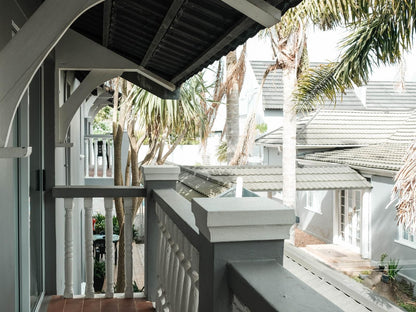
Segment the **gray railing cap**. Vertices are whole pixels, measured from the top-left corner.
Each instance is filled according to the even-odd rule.
[[[289,238],[289,233],[290,227],[295,223],[295,215],[294,210],[287,207],[281,203],[267,198],[257,197],[250,197],[248,198],[197,198],[192,200],[192,210],[195,216],[197,226],[202,234],[211,242],[253,241],[258,240],[277,240]]]
[[[167,181],[178,180],[180,171],[180,169],[178,166],[168,165],[144,165],[146,166],[142,166],[142,170],[144,181]]]

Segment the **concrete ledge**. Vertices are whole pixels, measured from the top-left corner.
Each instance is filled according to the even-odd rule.
[[[335,270],[322,263],[311,255],[287,242],[285,242],[285,248],[284,246],[285,255],[294,260],[310,271],[313,272],[324,280],[373,311],[385,311],[398,312],[404,311],[385,298],[380,296],[372,291],[368,288],[355,281],[351,278],[342,273]]]
[[[252,311],[273,312],[311,311],[312,312],[332,312],[343,311],[337,307],[285,269],[276,260],[260,260],[256,261],[252,261],[232,262],[227,264],[228,274],[228,280],[230,287],[239,300],[244,304]]]
[[[144,181],[173,181],[171,180],[177,181],[179,176],[180,170],[181,169],[177,166],[167,165],[160,166],[154,165],[145,165],[147,166],[142,166],[142,170]]]
[[[196,224],[203,235],[211,242],[253,241],[260,240],[276,240],[288,238],[290,226],[295,222],[295,215],[293,209],[290,209],[275,201],[266,198],[256,197],[237,198],[225,197],[223,198],[197,198],[192,200],[192,210],[195,216]]]

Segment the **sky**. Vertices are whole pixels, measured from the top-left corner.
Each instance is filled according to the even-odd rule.
[[[311,62],[322,62],[335,61],[339,53],[338,44],[347,32],[342,29],[331,31],[324,31],[315,30],[311,27],[307,32],[308,48],[309,58]],[[260,39],[255,37],[248,40],[247,55],[249,60],[272,60],[272,54],[269,42],[265,39]],[[384,66],[380,68],[375,68],[371,80],[383,81],[400,80],[400,66],[397,65],[393,66]],[[413,51],[405,56],[405,81],[416,81],[416,51]]]

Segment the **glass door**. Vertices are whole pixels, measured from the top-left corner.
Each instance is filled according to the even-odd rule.
[[[360,250],[361,240],[361,221],[362,199],[362,192],[358,190],[341,190],[340,193],[340,197],[339,201],[340,205],[339,210],[339,237],[343,243],[356,249]]]

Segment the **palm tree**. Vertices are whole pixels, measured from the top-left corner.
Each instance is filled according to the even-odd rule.
[[[337,1],[341,2],[351,2],[356,6],[351,6],[350,11],[354,14],[345,19],[346,26],[351,32],[341,43],[342,52],[338,59],[332,63],[308,71],[299,79],[297,89],[294,94],[298,109],[308,109],[322,103],[327,98],[335,102],[337,93],[343,93],[345,89],[366,84],[373,70],[373,66],[398,63],[402,60],[403,54],[413,46],[413,36],[416,30],[416,1],[388,0],[370,0],[368,1]],[[405,227],[415,230],[416,224],[416,210],[413,200],[415,196],[414,172],[415,162],[413,145],[410,149],[404,165],[399,172],[395,179],[396,183],[393,190],[393,196],[398,194],[399,200],[396,206],[398,221],[403,223]]]
[[[185,138],[194,138],[204,133],[204,115],[200,103],[206,90],[201,73],[186,81],[182,86],[179,100],[166,100],[159,98],[147,91],[118,78],[115,83],[115,90],[121,90],[122,100],[119,104],[119,94],[115,91],[114,104],[113,137],[114,137],[115,155],[114,159],[115,163],[114,177],[115,185],[128,185],[139,186],[141,179],[140,166],[152,163],[163,164],[167,158],[181,142]],[[116,292],[124,291],[125,282],[124,277],[124,208],[122,199],[116,199],[116,213],[120,228],[119,264],[117,273]],[[127,165],[123,176],[121,165],[121,150],[122,132],[125,127],[129,138],[129,151]],[[133,216],[135,216],[143,199],[136,197],[133,201]],[[148,150],[144,158],[139,161],[138,157],[140,149],[146,143],[148,143]]]

